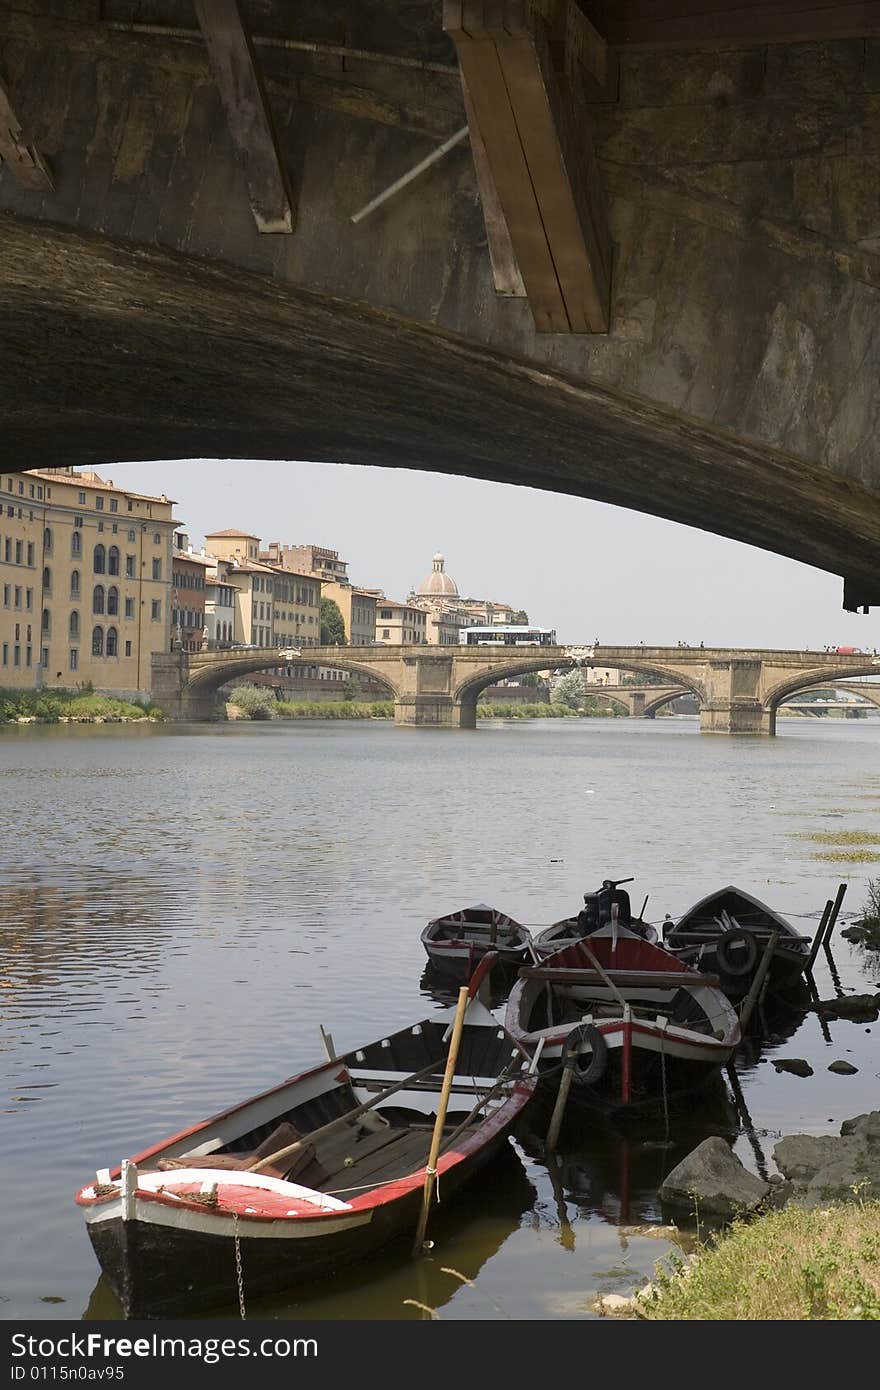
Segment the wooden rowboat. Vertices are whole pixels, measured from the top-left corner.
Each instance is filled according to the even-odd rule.
[[[624,1109],[695,1088],[728,1062],[741,1038],[737,1017],[717,981],[695,970],[665,950],[622,927],[608,926],[544,959],[539,966],[523,969],[511,992],[505,1020],[509,1032],[525,1048],[533,1052],[541,1045],[541,1068],[550,1069],[561,1059],[568,1037],[576,1028],[581,1062],[574,1072],[579,1098],[606,1109]]]
[[[96,1255],[128,1317],[159,1317],[230,1304],[337,1271],[405,1232],[412,1237],[419,1216],[453,1013],[449,1009],[312,1069],[141,1151],[118,1168],[103,1170],[76,1194]],[[444,1201],[506,1144],[512,1128],[532,1096],[538,1078],[528,1072],[529,1059],[477,998],[468,1003],[452,1084],[437,1171]]]
[[[485,904],[476,904],[429,921],[420,936],[433,968],[448,978],[463,982],[469,980],[475,968],[488,952],[496,953],[500,964],[516,969],[534,958],[531,934],[526,928],[502,912]]]
[[[666,934],[665,945],[681,960],[719,976],[725,993],[737,998],[748,990],[771,932],[779,932],[779,937],[769,969],[769,986],[771,990],[783,989],[796,981],[808,963],[810,951],[809,938],[801,935],[779,914],[744,890],[729,885],[717,892],[706,896],[689,909]]]

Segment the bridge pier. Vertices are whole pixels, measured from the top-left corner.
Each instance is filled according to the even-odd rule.
[[[760,701],[734,701],[726,703],[715,702],[703,705],[700,710],[700,733],[771,735],[775,734],[775,715],[771,718],[761,705]]]

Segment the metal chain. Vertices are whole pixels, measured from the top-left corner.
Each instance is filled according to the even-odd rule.
[[[246,1319],[240,1240],[238,1225],[239,1219],[237,1211],[233,1216],[233,1228],[236,1276],[240,1316],[242,1320]]]

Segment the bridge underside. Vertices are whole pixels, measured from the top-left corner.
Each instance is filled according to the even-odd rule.
[[[880,600],[880,396],[880,259],[876,191],[880,122],[880,2],[822,7],[788,0],[744,0],[727,9],[697,0],[532,0],[527,4],[246,0],[143,0],[33,0],[0,11],[0,319],[5,354],[0,389],[3,452],[20,467],[177,457],[294,458],[423,468],[579,494],[715,531],[844,575],[848,607]],[[351,214],[468,123],[475,134],[355,226]],[[529,165],[516,187],[501,153],[514,121]],[[503,124],[488,93],[500,62],[510,97]],[[467,69],[470,100],[466,107],[457,61]],[[516,33],[498,38],[499,11]]]
[[[880,505],[865,486],[841,483],[831,472],[694,423],[681,415],[534,367],[427,325],[156,249],[136,249],[97,237],[0,218],[4,291],[0,322],[6,352],[0,394],[5,450],[25,467],[56,466],[62,438],[64,463],[197,457],[288,458],[425,469],[565,492],[652,513],[758,545],[824,569],[841,571],[862,598],[880,587]]]

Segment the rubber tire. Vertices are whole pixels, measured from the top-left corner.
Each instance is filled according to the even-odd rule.
[[[753,934],[742,929],[728,929],[718,937],[715,949],[716,959],[720,970],[728,976],[737,977],[748,975],[753,970],[758,959],[758,944]],[[742,951],[733,948],[741,945],[746,945],[745,955]]]
[[[605,1074],[608,1061],[608,1048],[603,1033],[593,1024],[580,1024],[567,1035],[563,1048],[563,1060],[568,1051],[576,1044],[590,1043],[591,1051],[590,1062],[586,1068],[582,1067],[578,1061],[572,1066],[572,1085],[580,1087],[591,1087],[597,1084]]]

